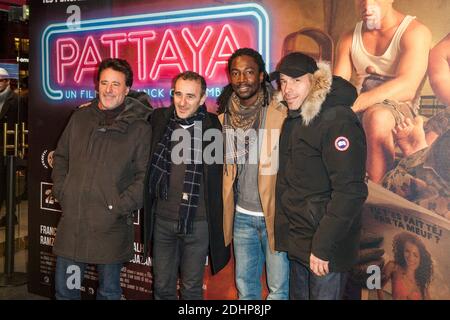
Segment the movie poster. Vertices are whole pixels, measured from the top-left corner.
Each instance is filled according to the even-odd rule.
[[[367,284],[369,288],[365,289],[364,296],[370,299],[397,300],[421,300],[428,299],[447,300],[450,296],[449,277],[450,261],[447,250],[450,239],[450,221],[430,211],[408,201],[374,184],[370,183],[371,192],[363,214],[363,241],[365,262],[366,266],[380,266],[381,278],[379,289],[374,287],[370,280]]]
[[[333,68],[339,61],[339,41],[344,34],[352,32],[360,19],[353,0],[306,0],[218,1],[207,0],[185,1],[127,1],[119,0],[81,1],[33,1],[30,8],[30,117],[29,238],[29,291],[53,298],[55,258],[52,251],[61,209],[51,190],[52,155],[60,135],[74,109],[96,97],[94,79],[98,63],[105,57],[126,58],[131,64],[135,77],[133,89],[147,93],[154,108],[167,107],[171,101],[171,80],[177,73],[188,70],[197,71],[205,77],[208,86],[206,103],[209,111],[216,112],[216,99],[227,82],[226,64],[233,51],[242,47],[252,47],[261,53],[269,71],[273,71],[282,56],[293,51],[302,51],[319,60],[328,61]],[[436,80],[436,70],[448,68],[450,45],[446,56],[430,56],[445,67],[427,70],[412,101],[410,121],[400,117],[393,136],[394,156],[372,160],[371,166],[384,168],[377,177],[369,175],[369,197],[364,208],[360,263],[352,272],[353,290],[359,298],[382,299],[449,299],[450,266],[448,257],[450,208],[449,143],[449,115],[447,95],[438,88],[449,79]],[[393,5],[400,13],[414,17],[431,32],[430,49],[448,38],[450,2],[443,0],[422,1],[418,0],[396,0]],[[151,259],[144,259],[140,234],[141,212],[135,212],[134,217],[136,236],[134,257],[122,270],[123,299],[151,299]],[[237,299],[234,283],[234,266],[232,262],[217,275],[212,276],[206,259],[204,290],[206,299]],[[365,77],[353,67],[351,81],[361,94],[393,80],[394,70],[391,75],[382,75],[378,65],[367,68]],[[94,268],[88,268],[82,290],[85,298],[95,298],[96,273]],[[406,268],[406,255],[415,257],[420,273],[404,280],[400,275]],[[380,272],[379,288],[368,288],[368,278],[372,273],[371,266],[378,267]],[[391,101],[387,107],[397,109],[397,105]]]

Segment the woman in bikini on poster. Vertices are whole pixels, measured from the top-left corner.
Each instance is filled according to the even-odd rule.
[[[432,279],[433,269],[433,264],[430,254],[426,249],[422,241],[414,235],[403,231],[395,236],[393,242],[393,248],[394,260],[387,263],[383,269],[382,284],[382,289],[377,291],[379,300],[385,299],[383,289],[389,280],[391,280],[392,290],[392,300],[429,300],[430,297],[428,289]]]

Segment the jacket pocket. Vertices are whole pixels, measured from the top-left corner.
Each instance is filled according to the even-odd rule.
[[[115,214],[107,208],[103,207],[92,207],[91,209],[93,214],[88,214],[89,223],[92,229],[97,232],[116,232],[127,225],[126,220],[119,216]]]
[[[113,180],[109,174],[105,174],[102,182],[99,189],[100,189],[102,200],[105,210],[111,214],[116,214],[120,213],[119,207],[120,197],[118,189],[116,184]]]

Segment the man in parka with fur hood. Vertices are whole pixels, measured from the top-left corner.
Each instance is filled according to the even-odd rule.
[[[278,79],[281,90],[282,98],[289,108],[288,115],[283,127],[280,139],[280,166],[277,177],[276,196],[275,235],[276,250],[287,251],[290,261],[290,299],[341,299],[349,270],[357,260],[362,207],[367,195],[367,187],[364,180],[365,176],[366,144],[364,132],[358,119],[350,108],[357,96],[355,88],[347,81],[339,77],[332,77],[329,65],[322,63],[317,65],[313,58],[297,52],[284,56],[277,70],[272,75],[272,79]]]
[[[134,229],[132,212],[143,206],[143,183],[150,151],[151,130],[148,120],[151,110],[137,100],[127,96],[133,81],[131,66],[123,59],[106,59],[100,63],[97,77],[99,97],[88,106],[75,110],[59,141],[54,155],[53,182],[53,193],[60,202],[62,209],[62,215],[59,223],[53,252],[57,257],[55,279],[56,299],[80,299],[80,287],[73,284],[74,276],[80,277],[75,283],[81,283],[86,265],[96,264],[99,277],[98,299],[117,300],[121,298],[120,274],[123,263],[129,261],[133,256]]]

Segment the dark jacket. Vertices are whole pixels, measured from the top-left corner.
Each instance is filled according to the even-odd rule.
[[[8,93],[4,103],[0,112],[0,120],[1,144],[3,147],[3,126],[6,122],[8,126],[8,130],[14,130],[14,125],[18,120],[18,95],[13,91],[9,87],[9,93]],[[3,155],[3,152],[0,154]]]
[[[203,189],[205,193],[204,196],[209,233],[209,251],[212,273],[215,274],[225,267],[230,258],[230,246],[225,246],[223,231],[223,212],[222,189],[222,176],[223,164],[209,164],[203,163],[203,181],[204,185]],[[150,197],[149,186],[150,164],[149,166],[145,181],[144,208],[144,224],[143,233],[144,250],[148,255],[150,243],[152,239],[156,202],[158,200]],[[174,111],[174,106],[170,106],[172,107],[156,109],[152,115],[151,120],[151,125],[153,129],[151,148],[151,154],[153,154],[158,143],[161,139],[169,122],[170,118]],[[208,112],[203,122],[203,133],[208,129],[218,129],[221,133],[221,125],[216,115]],[[203,141],[203,151],[210,141]]]
[[[132,212],[142,207],[142,199],[143,185],[150,149],[151,130],[148,121],[151,110],[133,98],[125,97],[125,108],[114,120],[111,125],[104,125],[105,115],[97,106],[98,102],[94,101],[90,106],[76,110],[72,116],[61,137],[54,155],[54,166],[52,174],[54,194],[61,204],[63,213],[59,222],[53,252],[58,255],[81,262],[97,264],[107,264],[125,262],[131,259],[133,255],[134,230]]]
[[[357,117],[350,108],[357,96],[355,88],[348,82],[339,77],[333,77],[327,64],[319,64],[319,70],[314,74],[310,93],[297,114],[291,112],[284,124],[280,139],[280,166],[278,174],[276,192],[277,210],[275,218],[275,241],[277,250],[288,252],[289,258],[299,261],[309,267],[310,254],[329,262],[330,272],[345,272],[356,262],[358,253],[362,206],[367,196],[367,188],[365,181],[366,144],[364,131]]]

